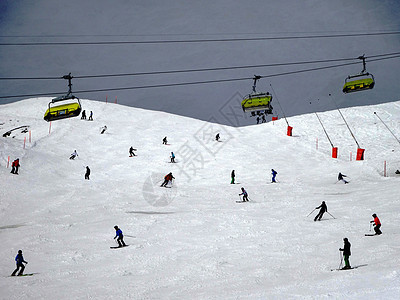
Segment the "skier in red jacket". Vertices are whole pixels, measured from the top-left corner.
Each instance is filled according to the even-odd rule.
[[[375,224],[374,228],[376,236],[377,235],[378,235],[382,234],[381,229],[380,231],[381,223],[379,219],[376,214],[371,215],[373,216],[374,220],[372,221],[370,221],[370,223],[374,223]]]
[[[176,179],[175,178],[172,174],[172,172],[171,172],[164,177],[164,181],[161,185],[161,187],[166,187],[167,185],[171,180],[172,183],[172,179]]]

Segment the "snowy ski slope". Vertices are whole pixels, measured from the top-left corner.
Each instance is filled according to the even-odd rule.
[[[94,122],[84,121],[77,118],[52,122],[49,135],[49,123],[42,120],[49,98],[38,98],[0,106],[0,134],[18,126],[29,125],[32,141],[27,133],[15,131],[8,137],[0,137],[0,171],[1,185],[0,214],[1,258],[0,299],[301,299],[305,298],[360,299],[398,299],[400,292],[400,218],[399,179],[393,172],[400,167],[400,145],[374,114],[378,113],[398,138],[400,134],[400,102],[344,109],[342,112],[361,147],[365,149],[365,161],[355,161],[356,144],[337,110],[318,113],[334,145],[339,148],[339,159],[331,159],[331,147],[315,115],[309,114],[289,118],[288,122],[293,128],[293,137],[286,136],[286,120],[239,128],[230,127],[169,114],[86,100],[81,101],[83,108],[94,113]],[[341,264],[339,250],[345,236],[352,245],[351,264],[360,269],[330,272]],[[25,271],[35,275],[19,278],[9,276],[15,267],[14,259],[19,249],[23,250],[25,260],[29,262]],[[364,237],[369,231],[372,212],[382,219],[382,236]],[[121,228],[130,247],[114,250],[114,224]],[[324,200],[335,219],[325,213],[322,222],[312,221],[317,212],[305,217]],[[6,167],[8,155],[13,160],[20,157],[20,175],[12,175]],[[170,189],[160,188],[163,176],[171,171],[176,179]],[[251,203],[236,203],[242,185],[248,191]],[[336,182],[338,172],[348,175],[351,182],[347,185]],[[278,171],[277,184],[270,184],[271,167]],[[138,149],[136,157],[127,157],[130,145]],[[230,173],[234,168],[238,184],[230,185]],[[91,167],[91,180],[84,180],[85,166]],[[177,164],[168,163],[171,150],[176,154]],[[72,161],[68,156],[76,149],[80,156]],[[99,129],[105,124],[109,128],[102,136]],[[163,136],[168,136],[169,146],[162,145]],[[383,176],[384,161],[387,161],[387,177]],[[217,131],[221,137],[221,142],[213,141]]]

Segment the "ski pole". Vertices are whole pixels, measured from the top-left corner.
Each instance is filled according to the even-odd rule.
[[[336,219],[334,216],[327,211],[327,213],[335,219]]]
[[[240,201],[242,201],[241,196],[240,198],[240,194],[239,196],[238,194]]]
[[[341,268],[343,259],[342,253],[339,249],[340,253],[340,264],[338,268],[339,270]]]
[[[307,216],[307,217],[311,215],[316,209],[316,208],[312,210]]]
[[[371,231],[372,223],[370,223],[370,227],[369,231]]]

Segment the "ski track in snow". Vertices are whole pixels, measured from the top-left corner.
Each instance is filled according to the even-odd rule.
[[[339,148],[339,159],[331,159],[331,148],[314,114],[288,118],[294,133],[293,137],[286,136],[286,124],[284,120],[239,129],[169,114],[86,100],[82,100],[83,109],[94,111],[94,122],[84,121],[77,118],[52,122],[49,135],[49,124],[41,119],[50,98],[37,98],[0,106],[0,129],[2,133],[22,124],[29,124],[33,140],[23,149],[24,134],[17,131],[0,142],[0,175],[2,183],[0,209],[1,260],[0,264],[3,276],[0,280],[1,299],[265,299],[322,298],[345,299],[396,299],[400,293],[400,235],[398,231],[400,204],[398,200],[398,178],[393,172],[400,167],[399,144],[372,112],[377,111],[398,136],[400,109],[399,102],[370,106],[349,108],[342,111],[362,148],[366,148],[365,161],[355,161],[356,145],[337,111],[330,111],[319,114],[335,146]],[[344,272],[329,272],[340,264],[339,248],[343,246],[343,237],[348,237],[352,247],[351,264],[368,266]],[[14,257],[21,248],[28,263],[25,273],[39,273],[21,278],[7,277],[15,267]],[[381,218],[383,235],[375,237],[365,237],[374,211]],[[130,247],[114,250],[114,225],[120,226]],[[326,214],[321,222],[312,221],[317,212],[305,217],[324,200],[328,203],[328,210],[336,219]],[[12,175],[6,165],[8,155],[11,160],[20,157],[20,176]],[[176,178],[171,189],[160,188],[163,176],[171,171]],[[242,185],[248,191],[251,202],[237,204]],[[338,172],[348,175],[351,184],[335,183]],[[278,171],[278,183],[270,185],[272,167]],[[230,185],[230,173],[234,168],[238,184]],[[137,149],[137,157],[127,157],[130,145]],[[172,150],[177,156],[177,164],[167,163]],[[91,167],[90,181],[84,180],[85,166]],[[190,165],[187,156],[190,150],[197,155]],[[76,149],[79,156],[74,160],[69,160],[69,155]],[[388,177],[383,177],[383,163],[386,159]],[[222,143],[213,141],[216,132],[220,132]],[[169,146],[162,146],[163,136],[168,136]],[[105,125],[109,128],[104,135],[100,135],[100,128]]]

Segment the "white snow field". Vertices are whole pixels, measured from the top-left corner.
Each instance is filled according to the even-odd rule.
[[[49,124],[42,119],[50,98],[26,100],[0,106],[0,133],[28,124],[32,135],[16,130],[8,137],[0,137],[1,218],[0,225],[0,271],[0,299],[328,299],[400,299],[400,225],[399,176],[393,172],[400,167],[400,144],[373,113],[378,113],[396,136],[400,138],[400,102],[350,108],[341,110],[361,148],[365,149],[365,161],[355,161],[357,146],[337,110],[318,113],[334,145],[340,149],[338,159],[331,158],[331,147],[314,113],[289,118],[288,122],[293,128],[293,137],[286,136],[287,125],[284,119],[260,125],[236,128],[164,113],[87,100],[82,100],[83,109],[94,112],[94,121],[83,121],[79,117],[52,122],[50,135]],[[336,272],[341,260],[340,251],[345,236],[352,243],[350,264],[360,268]],[[19,249],[23,250],[25,260],[29,263],[24,271],[34,276],[9,277],[15,266],[14,259]],[[377,214],[382,223],[383,235],[368,237],[373,212]],[[324,200],[330,212],[319,222],[312,221],[317,212],[307,215]],[[116,245],[114,225],[118,225],[125,235],[126,248],[109,249]],[[8,155],[11,161],[19,157],[21,166],[18,176],[11,174],[7,163]],[[164,175],[171,171],[176,178],[171,188],[159,188]],[[242,185],[248,191],[251,202],[237,203]],[[338,172],[348,175],[351,184],[336,183]],[[270,184],[272,167],[278,172],[276,184]],[[127,157],[130,145],[137,149],[137,157]],[[92,170],[90,180],[83,179],[86,165]],[[177,164],[168,163],[171,150],[176,154]],[[230,172],[235,169],[237,184],[230,184]],[[75,149],[79,155],[74,161],[68,158]],[[169,146],[162,145],[163,136],[168,136]],[[106,124],[109,129],[100,135],[100,128]],[[221,142],[213,141],[217,131],[221,137]],[[385,160],[387,164],[387,177],[383,176]]]

